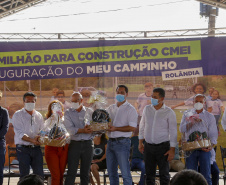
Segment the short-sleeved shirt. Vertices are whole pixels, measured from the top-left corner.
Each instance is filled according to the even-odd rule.
[[[149,101],[151,100],[151,96],[148,96],[144,93],[143,93],[139,95],[137,100],[136,101],[138,104],[138,112],[139,116],[142,116],[143,110],[146,105],[150,104]]]
[[[117,104],[113,104],[108,107],[107,110],[110,116],[112,124],[115,127],[124,127],[126,126],[137,127],[137,119],[138,117],[136,109],[129,103],[127,101],[118,107]],[[113,132],[108,132],[108,137],[110,138],[127,137],[131,137],[132,133],[133,132],[127,132],[115,131]]]
[[[105,149],[105,145],[107,144],[107,140],[106,138],[103,142],[98,145],[94,144],[94,152],[93,159],[101,159],[105,153],[106,152]],[[104,161],[106,160],[105,158]]]
[[[210,112],[214,115],[220,115],[221,113],[221,108],[223,105],[222,101],[219,99],[215,99],[217,100],[209,100],[207,104],[208,108],[211,107],[212,107],[212,112]]]

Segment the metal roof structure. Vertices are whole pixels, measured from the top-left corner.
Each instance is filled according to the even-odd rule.
[[[0,2],[0,19],[9,15],[11,15],[18,12],[22,10],[30,7],[37,4],[47,0],[3,0],[1,1]]]
[[[196,0],[202,3],[210,5],[216,7],[226,9],[226,0]]]
[[[169,38],[176,38],[197,37],[220,36],[226,36],[226,27],[224,28],[214,28],[211,30],[207,28],[201,29],[191,29],[175,30],[171,30],[149,31],[132,31],[110,32],[94,32],[72,33],[1,33],[0,36],[0,41],[22,41],[26,40],[27,41],[44,41],[42,40],[48,41],[79,40],[100,40],[129,39],[146,39]],[[216,34],[211,35],[212,31],[216,32],[214,33]]]

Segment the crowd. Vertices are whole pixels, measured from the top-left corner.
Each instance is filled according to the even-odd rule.
[[[107,169],[111,185],[119,185],[118,167],[120,168],[124,185],[133,185],[131,170],[138,169],[141,171],[141,175],[139,185],[143,185],[145,180],[147,185],[154,185],[157,165],[159,170],[160,180],[160,185],[177,184],[178,179],[185,181],[184,175],[200,178],[200,184],[202,180],[209,185],[217,185],[219,180],[219,170],[216,163],[214,147],[220,134],[219,127],[219,119],[224,107],[218,91],[213,88],[209,88],[209,96],[205,96],[206,88],[204,85],[198,83],[193,86],[193,91],[195,95],[181,103],[172,107],[168,107],[164,102],[166,92],[161,87],[153,88],[153,83],[146,83],[144,87],[145,92],[139,96],[133,107],[127,100],[129,93],[128,87],[124,85],[119,85],[116,89],[116,103],[111,105],[106,109],[111,120],[106,134],[94,134],[89,124],[85,122],[84,116],[89,109],[88,97],[92,94],[83,94],[79,92],[73,92],[70,99],[70,103],[65,100],[65,94],[63,90],[54,89],[45,118],[35,109],[35,105],[37,97],[34,93],[28,92],[23,95],[23,108],[15,112],[12,118],[12,122],[15,134],[14,139],[16,147],[17,157],[19,162],[20,180],[18,184],[22,184],[32,178],[29,173],[32,167],[34,180],[37,176],[41,179],[44,179],[43,166],[43,158],[40,146],[40,131],[46,127],[45,122],[46,119],[54,119],[56,112],[60,116],[56,119],[62,122],[70,136],[70,142],[62,146],[50,146],[46,143],[45,150],[45,159],[51,174],[51,185],[74,185],[79,165],[80,167],[80,181],[81,185],[96,184],[100,185],[99,170]],[[198,148],[186,153],[185,165],[180,159],[177,137],[177,124],[176,115],[173,109],[183,105],[190,105],[192,108],[184,112],[179,129],[183,136],[183,142],[190,142],[196,140],[198,136],[202,138],[206,137],[210,143],[207,147]],[[9,125],[9,118],[8,111],[1,107],[0,112],[0,185],[3,183],[3,169],[5,161],[5,138]],[[169,173],[170,169],[181,172],[170,181],[170,177]],[[226,113],[224,113],[222,120],[223,129],[226,130]],[[65,181],[63,183],[63,177],[65,170],[67,164],[68,169]],[[196,176],[192,170],[200,172]],[[183,170],[186,163],[186,168],[191,170]]]

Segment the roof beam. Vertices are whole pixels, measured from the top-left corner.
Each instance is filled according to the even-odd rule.
[[[174,30],[170,30],[148,31],[132,31],[110,32],[94,32],[62,33],[0,33],[0,41],[51,41],[82,40],[110,40],[133,39],[150,39],[173,38],[180,38],[203,37],[226,36],[226,27],[222,28],[211,28],[211,31],[207,28],[201,29],[192,29]],[[210,35],[209,32],[214,30],[214,34]]]
[[[25,9],[42,2],[47,0],[4,0],[0,2],[0,19],[2,18],[18,12]]]
[[[198,1],[205,4],[220,8],[226,9],[226,0],[196,0]]]

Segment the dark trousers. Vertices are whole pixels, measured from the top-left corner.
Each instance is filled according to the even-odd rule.
[[[0,185],[4,184],[3,183],[3,172],[5,160],[5,155],[6,151],[5,147],[1,146],[0,149]]]
[[[81,185],[88,185],[90,181],[89,180],[89,176],[91,164],[91,162],[93,158],[93,143],[91,140],[85,141],[73,141],[73,139],[69,145],[68,154],[68,167],[67,176],[65,181],[65,185],[74,185],[75,180],[77,173],[78,166],[79,164],[79,160],[81,161],[80,166],[80,173]]]
[[[30,166],[32,169],[34,174],[36,174],[44,178],[43,169],[43,157],[42,152],[40,147],[29,148],[23,147],[18,147],[17,145],[16,149],[17,147],[16,153],[17,151],[17,158],[19,162],[19,164],[20,178],[25,176],[29,174],[30,170]]]
[[[213,162],[212,166],[211,164],[211,169],[212,181],[212,185],[218,185],[219,181],[219,174],[220,172],[216,162]]]
[[[164,156],[165,153],[170,149],[170,145],[169,142],[164,142],[164,143],[157,145],[153,145],[146,143],[145,142],[144,152],[144,156],[146,175],[146,184],[149,185],[155,185],[156,168],[158,164],[159,169],[160,181],[160,185],[168,185],[170,180],[169,169],[169,164],[167,160],[167,157],[169,156]]]

